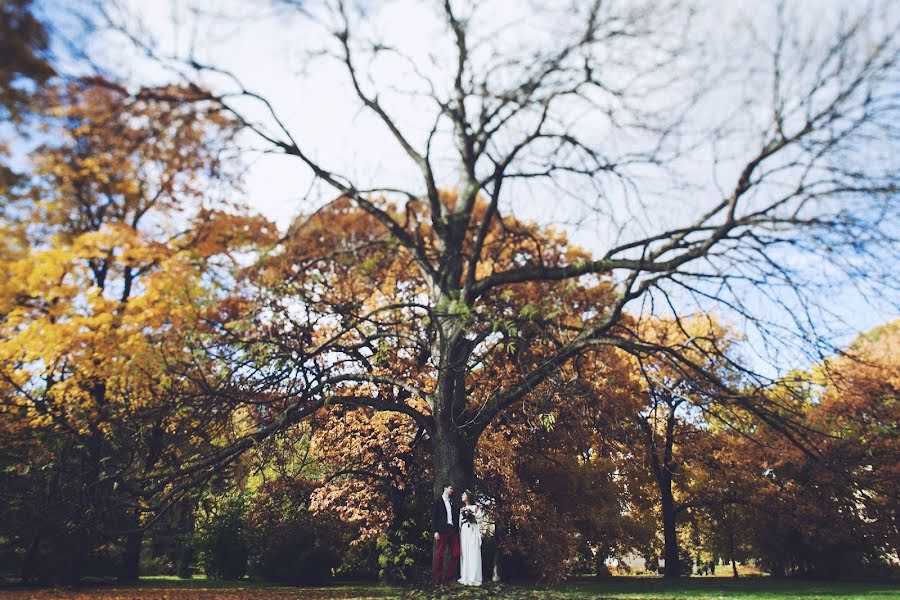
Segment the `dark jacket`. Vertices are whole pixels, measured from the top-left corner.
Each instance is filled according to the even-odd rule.
[[[448,525],[447,520],[446,508],[442,497],[438,497],[433,504],[433,532],[438,533],[443,532]],[[450,501],[451,511],[451,518],[455,529],[459,528],[459,509],[451,497]]]

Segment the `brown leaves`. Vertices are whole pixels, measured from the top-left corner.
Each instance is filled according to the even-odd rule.
[[[203,587],[187,584],[175,585],[162,587],[94,588],[82,591],[51,589],[32,590],[25,593],[0,591],[0,600],[24,598],[38,600],[62,599],[77,600],[198,600],[202,599],[249,600],[260,598],[279,600],[310,600],[327,599],[370,600],[387,597],[378,592],[362,588],[309,588],[275,587],[255,585],[237,586],[217,586]]]
[[[326,476],[312,497],[312,509],[336,511],[348,522],[360,527],[360,542],[377,536],[395,522],[396,499],[416,492],[416,484],[428,480],[429,462],[420,445],[417,449],[418,427],[409,417],[395,413],[333,406],[325,410],[313,420],[312,448],[319,460]]]

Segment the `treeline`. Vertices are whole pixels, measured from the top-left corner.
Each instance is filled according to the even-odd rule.
[[[862,359],[838,358],[813,374],[796,373],[789,384],[808,390],[808,403],[793,408],[804,412],[810,427],[826,435],[811,454],[774,431],[747,433],[760,426],[748,418],[744,432],[676,412],[673,427],[668,404],[641,405],[602,382],[596,394],[569,397],[553,422],[540,422],[538,405],[510,419],[479,449],[479,498],[494,510],[495,530],[485,541],[485,565],[490,569],[501,546],[497,571],[506,579],[541,575],[556,578],[575,573],[608,573],[605,560],[633,555],[644,557],[650,570],[665,553],[662,516],[665,479],[658,476],[653,463],[665,461],[669,470],[680,559],[686,573],[714,562],[749,563],[770,574],[852,577],[890,573],[890,554],[896,550],[897,421],[896,388],[900,325],[896,322],[862,337],[854,346]],[[70,461],[57,471],[62,453],[29,464],[4,451],[3,562],[6,576],[53,581],[71,560],[69,527],[83,535],[81,575],[179,574],[203,573],[212,578],[255,577],[300,584],[357,578],[409,581],[428,576],[431,546],[427,519],[431,484],[425,444],[410,419],[336,408],[250,452],[239,464],[174,505],[139,538],[140,553],[130,554],[130,536],[105,532],[133,521],[113,493],[82,506],[71,492],[86,482],[89,473]],[[673,440],[671,456],[665,460],[666,430]],[[652,423],[655,438],[647,437],[646,422]],[[513,430],[518,444],[507,441]]]

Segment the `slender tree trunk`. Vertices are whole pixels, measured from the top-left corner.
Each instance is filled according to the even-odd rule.
[[[663,523],[664,545],[664,577],[669,578],[678,578],[681,573],[677,535],[677,511],[672,488],[672,476],[676,469],[673,459],[673,454],[677,421],[676,414],[678,403],[668,403],[668,410],[661,448],[658,439],[658,434],[648,418],[638,415],[637,420],[645,436],[651,469],[660,492]]]
[[[126,536],[125,550],[122,567],[119,578],[124,581],[138,581],[140,574],[140,557],[144,534],[143,530],[131,533]],[[162,455],[164,430],[162,426],[162,417],[158,416],[148,440],[146,457],[142,471],[145,476],[149,473]],[[131,516],[132,527],[138,529],[141,525],[140,511],[134,510]],[[124,297],[128,297],[127,292]]]
[[[192,567],[194,560],[194,547],[188,543],[184,543],[179,550],[176,565],[176,574],[179,578],[186,579],[190,579],[193,575]]]
[[[140,573],[140,553],[144,535],[143,531],[137,531],[126,535],[124,553],[121,565],[119,571],[119,579],[123,581],[138,581]],[[130,520],[131,526],[136,529],[140,527],[140,513],[136,510],[132,512]]]
[[[177,508],[179,512],[178,522],[178,533],[176,537],[176,551],[174,555],[174,560],[176,568],[176,574],[179,578],[190,579],[193,574],[194,552],[193,540],[195,525],[195,509],[198,502],[199,493],[180,503]]]
[[[659,483],[662,500],[665,570],[664,577],[669,578],[678,578],[681,573],[677,532],[676,512],[670,477],[664,475]]]
[[[772,565],[770,574],[774,577],[780,577],[784,576],[784,568],[781,562],[774,562]]]
[[[736,565],[735,555],[734,532],[735,531],[731,530],[729,535],[730,557],[733,573],[734,579],[739,577]]]

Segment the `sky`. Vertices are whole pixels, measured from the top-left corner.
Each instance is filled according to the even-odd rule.
[[[734,183],[743,161],[760,143],[760,124],[769,119],[771,70],[766,50],[774,45],[775,4],[738,0],[731,2],[697,2],[700,9],[688,30],[682,28],[683,9],[667,15],[661,1],[645,18],[660,45],[674,44],[685,30],[695,43],[665,72],[641,79],[641,108],[668,117],[680,108],[680,98],[691,88],[705,86],[710,91],[691,109],[679,147],[664,148],[672,173],[653,167],[636,167],[631,172],[640,182],[641,199],[615,179],[600,182],[601,203],[585,200],[598,197],[598,189],[565,177],[552,186],[529,181],[509,186],[502,206],[506,212],[566,230],[574,242],[599,255],[619,241],[680,224],[709,207]],[[125,0],[107,5],[112,17],[125,23],[136,36],[152,41],[159,54],[194,59],[234,72],[245,87],[269,99],[302,148],[328,169],[345,175],[361,187],[387,185],[420,192],[422,187],[415,167],[375,115],[361,107],[346,73],[335,60],[314,53],[329,44],[327,30],[335,22],[313,1],[305,1],[303,15],[263,2],[184,0]],[[358,4],[362,14],[353,17],[354,34],[367,36],[399,50],[407,57],[378,60],[361,69],[365,89],[378,95],[404,133],[420,149],[434,120],[434,106],[417,93],[427,91],[416,71],[430,76],[442,94],[449,90],[456,48],[435,2],[367,0]],[[484,1],[475,9],[454,2],[459,14],[471,19],[474,64],[489,66],[500,56],[515,56],[525,62],[535,49],[552,48],[582,24],[584,2]],[[284,228],[301,212],[308,211],[335,195],[294,158],[259,152],[248,154],[245,200]],[[627,125],[629,113],[605,97],[600,111],[574,102],[557,115],[561,122],[615,159],[646,150],[650,138],[630,127],[612,125],[610,116]],[[898,315],[897,298],[882,297],[873,302],[849,282],[826,300],[827,308],[837,314],[832,337],[839,344]],[[175,72],[147,59],[127,40],[115,33],[100,33],[92,37],[86,53],[93,61],[128,81],[150,83],[173,79]],[[835,0],[799,0],[787,3],[793,35],[819,53],[822,41],[818,36],[859,5]],[[604,77],[613,83],[626,81],[656,58],[652,51],[626,40],[612,45],[603,58]],[[83,3],[46,0],[40,7],[62,33],[77,31],[71,16]],[[451,151],[452,137],[448,133],[437,137],[433,151],[441,182],[454,182],[456,165]],[[873,39],[898,21],[900,10],[886,3],[885,12],[863,33]],[[258,102],[238,105],[269,128],[275,127]],[[880,160],[896,160],[897,147],[877,146],[868,150]],[[234,89],[234,83],[221,75],[202,76],[215,89]],[[805,270],[816,271],[815,257],[806,256]],[[766,312],[765,299],[747,299]],[[69,61],[72,72],[84,68],[83,63]],[[722,125],[713,137],[708,132],[713,124]],[[635,0],[627,5],[636,11],[643,2]],[[264,147],[248,136],[247,146]],[[802,79],[783,83],[802,87]],[[708,69],[691,68],[702,62]]]

